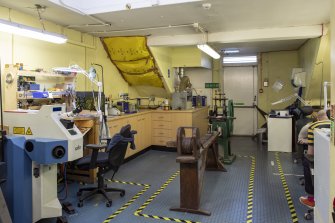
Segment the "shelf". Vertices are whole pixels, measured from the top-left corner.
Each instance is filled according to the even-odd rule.
[[[19,76],[36,77],[54,77],[69,78],[73,78],[77,75],[75,74],[71,74],[67,75],[63,74],[50,73],[42,72],[31,71],[19,70],[17,74]]]
[[[60,99],[63,97],[55,97],[51,98],[47,97],[49,98],[17,98],[17,100],[45,100],[56,99]]]

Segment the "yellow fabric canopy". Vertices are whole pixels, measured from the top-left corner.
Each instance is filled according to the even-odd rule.
[[[160,74],[154,59],[147,45],[146,37],[140,36],[133,37],[109,37],[101,38],[102,43],[112,62],[117,68],[123,77],[130,85],[135,86],[152,86],[162,88],[164,88],[163,82]]]

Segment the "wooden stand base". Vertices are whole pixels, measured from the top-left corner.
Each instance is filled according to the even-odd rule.
[[[173,207],[169,209],[172,211],[183,212],[185,212],[190,213],[203,215],[210,216],[211,214],[211,212],[203,210],[199,210],[201,209],[197,210],[188,208],[177,207]]]

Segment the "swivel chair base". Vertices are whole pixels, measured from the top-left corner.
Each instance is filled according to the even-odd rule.
[[[98,186],[96,187],[90,187],[80,188],[78,192],[77,191],[77,196],[79,196],[79,200],[77,205],[78,207],[82,207],[83,205],[83,201],[88,198],[96,194],[101,194],[105,197],[107,201],[106,203],[106,207],[111,207],[112,205],[112,200],[108,195],[107,193],[110,192],[119,192],[121,197],[122,197],[125,195],[125,191],[124,189],[112,188],[107,187],[107,184],[105,184],[103,174],[102,174],[98,172]],[[88,193],[82,194],[83,191],[89,191]]]
[[[120,196],[123,197],[125,194],[125,190],[121,189],[104,187],[105,188],[90,187],[86,187],[88,188],[82,188],[77,192],[77,196],[80,196],[79,201],[77,206],[80,207],[84,206],[83,205],[83,201],[88,198],[96,194],[101,194],[105,197],[107,201],[106,203],[106,207],[111,207],[112,205],[112,200],[108,195],[107,193],[110,192],[120,192]],[[89,191],[89,193],[85,193],[83,196],[82,193],[84,191]]]

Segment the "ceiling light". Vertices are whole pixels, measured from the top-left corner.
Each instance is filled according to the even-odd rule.
[[[203,1],[201,0],[116,0],[118,1],[104,0],[95,1],[89,0],[83,0],[79,1],[71,0],[49,0],[49,1],[69,9],[78,13],[78,9],[82,13],[90,15],[95,14],[118,11],[139,9],[140,8],[146,8],[155,6],[159,6],[177,4],[194,2]]]
[[[12,22],[6,20],[0,19],[0,30],[1,32],[5,32],[13,34],[27,37],[45,41],[60,44],[67,42],[67,38],[63,35],[58,34],[49,32],[35,28],[28,26]]]
[[[225,49],[227,50],[223,50],[224,54],[236,54],[240,52],[240,50],[238,49]]]
[[[237,57],[224,57],[223,59],[223,63],[227,64],[231,64],[248,63],[256,63],[257,61],[257,56],[241,56]]]
[[[220,57],[220,55],[213,49],[208,45],[206,44],[198,44],[197,46],[200,50],[204,52],[210,56],[215,59],[219,59]]]

